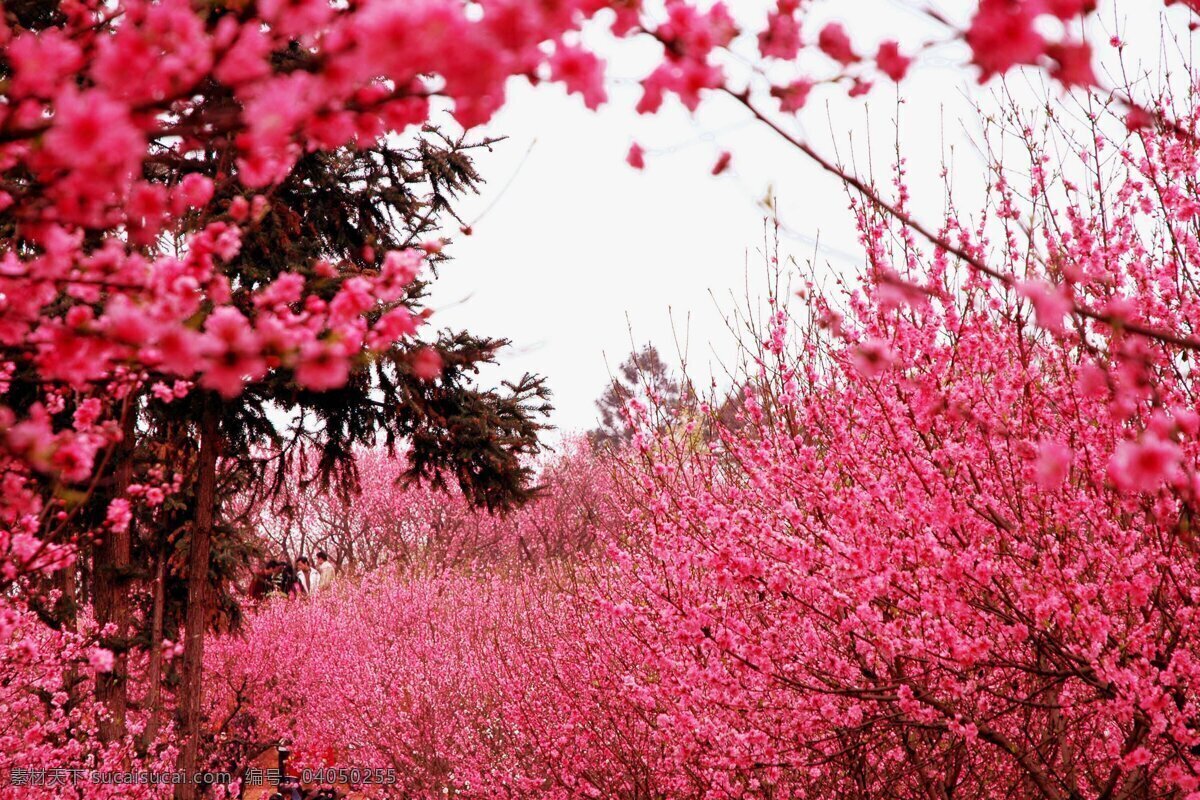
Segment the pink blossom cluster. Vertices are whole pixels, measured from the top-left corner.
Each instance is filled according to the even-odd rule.
[[[845,279],[841,296],[812,295],[795,317],[777,311],[748,378],[738,425],[724,429],[717,447],[698,451],[648,431],[639,441],[643,466],[634,487],[636,536],[621,536],[612,551],[621,573],[607,584],[607,610],[632,630],[629,676],[670,749],[667,794],[722,797],[949,796],[1108,797],[1131,793],[1200,797],[1200,625],[1193,611],[1200,587],[1192,519],[1200,497],[1200,426],[1188,345],[1132,334],[1130,326],[1154,326],[1186,338],[1195,332],[1194,202],[1174,181],[1199,166],[1197,140],[1172,133],[1129,135],[1119,118],[1076,159],[1050,159],[1055,140],[1017,132],[1032,161],[1018,188],[1017,167],[996,164],[995,201],[971,230],[950,216],[938,236],[959,249],[923,248],[905,222],[903,175],[897,214],[886,215],[852,197],[867,261],[859,285]],[[967,263],[987,253],[994,278]]]
[[[133,764],[142,772],[168,773],[174,765],[175,748],[168,744],[169,726],[143,749],[140,744],[145,724],[145,715],[134,715],[128,737],[103,746],[97,745],[97,724],[105,710],[92,696],[95,675],[113,669],[114,653],[95,644],[95,634],[85,622],[80,631],[50,630],[37,616],[6,597],[0,608],[0,716],[0,798],[7,800],[39,800],[84,795],[88,797],[139,800],[155,800],[170,796],[171,786],[121,785],[91,780],[91,773],[124,774]]]

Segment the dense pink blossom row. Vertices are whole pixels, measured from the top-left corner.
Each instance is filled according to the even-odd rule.
[[[287,553],[310,553],[323,549],[347,572],[370,571],[383,564],[393,564],[413,574],[501,571],[538,566],[589,551],[595,543],[597,531],[606,528],[614,511],[609,493],[611,468],[593,457],[585,441],[567,439],[556,453],[544,455],[534,465],[538,499],[501,515],[474,510],[457,486],[436,486],[428,481],[405,481],[406,459],[393,456],[381,449],[360,451],[355,461],[361,477],[358,494],[343,498],[332,492],[314,492],[303,487],[305,464],[296,464],[287,493],[257,510],[255,527],[270,548]]]

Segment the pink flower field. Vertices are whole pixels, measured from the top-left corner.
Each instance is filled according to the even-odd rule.
[[[1146,0],[9,0],[0,28],[0,799],[529,800],[1200,800],[1200,347],[1200,2]],[[645,308],[672,324],[644,340]]]

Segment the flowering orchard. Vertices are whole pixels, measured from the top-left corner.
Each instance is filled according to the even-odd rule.
[[[480,514],[456,487],[438,486],[426,481],[405,483],[406,463],[377,449],[356,452],[355,463],[362,476],[356,495],[348,498],[329,493],[305,491],[300,485],[308,470],[301,465],[288,475],[288,490],[255,509],[254,529],[277,553],[298,554],[326,551],[342,572],[362,575],[390,565],[414,576],[533,569],[589,552],[596,544],[597,531],[607,529],[614,512],[609,494],[611,470],[592,455],[584,441],[566,440],[555,454],[541,456],[534,464],[538,492],[536,499],[503,515]]]
[[[915,4],[929,37],[873,41],[819,0],[780,0],[750,17],[723,3],[551,0],[192,3],[187,0],[6,3],[0,30],[0,679],[3,797],[79,795],[80,787],[15,785],[17,768],[209,767],[248,756],[280,727],[295,726],[304,759],[346,759],[350,747],[404,770],[408,794],[575,797],[891,796],[1184,797],[1199,790],[1194,627],[1197,415],[1194,406],[1197,121],[1190,83],[1111,82],[1095,65],[1101,49],[1129,58],[1120,36],[1095,36],[1110,5],[1080,0],[978,0],[950,14]],[[744,383],[737,419],[680,405],[675,426],[645,425],[626,450],[580,451],[537,468],[548,389],[536,375],[494,390],[471,379],[505,342],[431,327],[425,294],[459,221],[453,205],[480,182],[471,154],[494,143],[469,132],[501,109],[510,79],[561,84],[592,109],[606,102],[604,48],[623,38],[652,40],[660,56],[641,82],[640,113],[716,100],[738,104],[848,186],[866,266],[838,297],[807,291],[793,320],[782,297]],[[1086,140],[1013,108],[1001,128],[1028,157],[1020,169],[996,157],[986,199],[949,198],[984,215],[969,225],[954,212],[935,225],[912,214],[903,173],[884,188],[828,159],[780,122],[823,92],[864,96],[939,51],[955,53],[965,75],[985,81],[1025,66],[1044,73],[1055,93],[1090,99]],[[236,590],[267,529],[305,514],[378,554],[363,585],[303,607],[275,604],[247,619]],[[291,626],[342,631],[345,644],[279,659]],[[1154,7],[1173,42],[1185,40],[1200,6],[1189,0]],[[109,788],[114,796],[197,795],[188,785]],[[382,627],[373,643],[347,630],[366,615]],[[322,722],[301,723],[298,702],[309,697]],[[475,514],[522,506],[503,522]],[[445,110],[467,134],[439,130]]]
[[[979,225],[1018,280],[1018,292],[937,250],[918,246],[904,224],[868,203],[853,202],[866,254],[865,271],[833,294],[800,287],[801,302],[774,297],[768,330],[749,342],[741,412],[729,425],[703,404],[675,412],[676,425],[666,428],[638,401],[626,409],[635,434],[629,449],[592,454],[613,467],[594,533],[604,549],[574,554],[541,571],[412,575],[384,568],[354,589],[293,610],[278,604],[254,619],[244,638],[221,639],[210,671],[222,681],[213,716],[229,715],[248,730],[300,729],[296,752],[310,765],[361,758],[398,767],[405,796],[518,797],[1194,797],[1200,787],[1200,627],[1194,613],[1199,581],[1192,518],[1197,491],[1194,386],[1181,347],[1076,316],[1045,287],[1067,282],[1077,303],[1117,308],[1132,321],[1191,334],[1192,298],[1186,289],[1193,214],[1188,196],[1168,191],[1171,176],[1195,173],[1197,143],[1147,131],[1099,139],[1070,166],[1046,160],[1057,132],[1014,127],[1030,158],[997,187]],[[270,655],[295,633],[333,640],[278,667]],[[1103,171],[1091,185],[1070,185],[1071,168],[1101,163]],[[267,686],[242,705],[236,687]],[[544,495],[522,513],[557,503]],[[959,237],[952,219],[941,235]]]

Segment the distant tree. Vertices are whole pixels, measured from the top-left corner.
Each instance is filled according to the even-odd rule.
[[[461,571],[521,569],[568,561],[590,551],[597,526],[611,514],[609,463],[581,439],[569,439],[558,450],[527,461],[536,475],[536,494],[519,508],[494,513],[479,507],[458,487],[437,488],[431,481],[407,478],[409,469],[406,457],[392,457],[382,448],[358,449],[355,463],[361,475],[360,493],[350,498],[334,492],[305,492],[300,487],[312,467],[298,462],[287,478],[287,491],[257,502],[251,509],[254,530],[267,547],[289,559],[325,549],[341,573],[363,575],[389,564],[414,575]]]
[[[675,376],[654,345],[647,344],[630,354],[621,365],[596,403],[599,414],[599,425],[588,433],[588,437],[594,446],[611,446],[625,444],[632,438],[635,428],[630,419],[630,403],[662,417],[659,422],[665,425],[669,416],[678,410],[684,400],[685,388]]]

